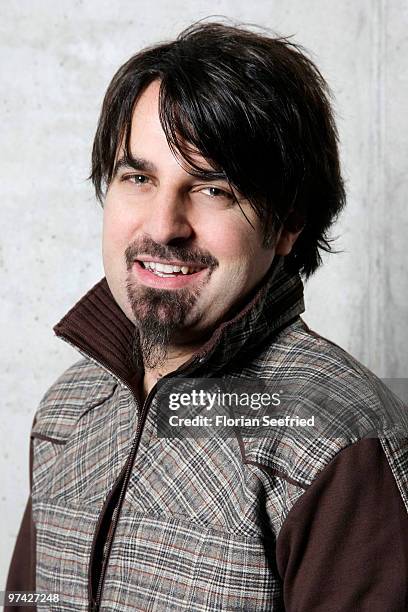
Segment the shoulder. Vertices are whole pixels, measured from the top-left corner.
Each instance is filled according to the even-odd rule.
[[[277,367],[289,375],[307,371],[315,379],[325,380],[325,382],[346,378],[371,387],[379,380],[370,370],[337,344],[310,329],[304,321],[299,317],[295,322],[285,328],[267,343],[259,353],[258,358],[254,360],[255,367],[259,366],[263,373],[276,373]]]
[[[64,440],[68,437],[73,428],[84,412],[104,401],[112,394],[117,385],[116,380],[100,366],[87,359],[81,359],[66,370],[47,391],[42,399],[35,415],[32,431],[32,435],[37,435]]]
[[[299,319],[281,332],[252,359],[244,375],[258,378],[274,387],[278,385],[289,392],[290,402],[283,401],[280,407],[281,413],[307,418],[314,417],[314,425],[310,427],[289,426],[270,428],[260,437],[245,440],[245,454],[248,461],[267,466],[290,481],[298,483],[304,489],[310,486],[326,466],[330,464],[339,453],[363,439],[379,437],[395,441],[391,451],[391,443],[384,449],[389,463],[392,465],[397,446],[401,448],[401,440],[408,437],[408,410],[402,401],[394,395],[376,375],[339,346],[309,329],[303,320]]]
[[[252,366],[261,379],[283,381],[294,390],[298,391],[300,399],[312,398],[322,409],[322,416],[330,414],[331,418],[340,412],[344,423],[347,410],[351,410],[357,419],[360,415],[364,421],[370,416],[377,418],[380,412],[383,417],[386,409],[396,407],[406,414],[406,407],[384,383],[381,379],[341,347],[313,331],[299,318],[296,322],[286,328],[271,342],[263,350],[253,362]],[[363,434],[371,433],[371,430],[365,430]]]

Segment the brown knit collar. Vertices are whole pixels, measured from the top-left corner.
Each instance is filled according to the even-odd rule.
[[[269,273],[260,287],[242,309],[229,320],[225,320],[215,329],[210,338],[200,349],[191,361],[208,364],[214,371],[222,368],[243,349],[250,350],[293,320],[304,311],[303,295],[303,285],[299,275],[286,272],[283,265],[283,258],[276,257]],[[55,334],[75,347],[84,355],[90,358],[128,384],[132,384],[141,374],[134,371],[131,360],[134,326],[116,303],[104,278],[91,289],[61,320],[54,328]]]

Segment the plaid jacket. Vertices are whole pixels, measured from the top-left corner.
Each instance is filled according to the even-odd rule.
[[[57,334],[79,349],[84,358],[66,371],[44,396],[32,427],[32,512],[29,504],[10,570],[8,588],[28,588],[59,594],[60,602],[38,607],[49,610],[92,610],[160,612],[257,611],[402,611],[407,609],[408,441],[390,429],[382,439],[367,437],[390,394],[375,376],[336,345],[310,331],[299,316],[303,309],[303,289],[299,276],[289,274],[280,266],[239,314],[221,325],[199,353],[172,375],[176,384],[179,377],[210,377],[292,382],[324,388],[333,401],[314,400],[313,412],[326,429],[302,435],[286,428],[271,428],[260,437],[159,438],[156,431],[157,391],[154,387],[142,407],[137,391],[141,373],[135,372],[128,361],[133,328],[114,301],[103,279],[54,328]],[[28,537],[36,544],[29,556]]]

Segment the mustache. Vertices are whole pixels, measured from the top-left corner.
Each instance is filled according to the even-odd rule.
[[[168,260],[175,259],[179,261],[192,264],[197,264],[212,269],[216,268],[219,264],[218,260],[207,251],[200,249],[193,249],[182,246],[160,244],[147,237],[143,237],[132,242],[125,250],[125,259],[127,268],[129,271],[135,261],[141,254]]]

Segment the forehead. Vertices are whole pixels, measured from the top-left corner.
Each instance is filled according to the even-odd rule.
[[[168,143],[167,138],[160,121],[159,106],[160,80],[155,80],[147,86],[138,99],[133,110],[130,132],[129,142],[131,155],[135,157],[143,157],[154,162],[153,158],[171,161],[169,157],[186,171],[191,169],[190,165],[184,158],[182,154],[172,150]],[[188,154],[188,158],[203,171],[214,172],[214,168],[193,145],[182,141],[183,150]],[[124,151],[122,142],[121,153],[121,157]]]
[[[135,105],[132,116],[132,130],[137,129],[143,125],[150,128],[158,128],[157,123],[161,127],[159,116],[159,103],[160,81],[155,80],[144,89],[140,95]]]
[[[166,139],[160,122],[159,113],[159,97],[160,85],[159,81],[154,81],[142,92],[137,101],[133,110],[130,128],[130,139],[131,153],[135,154],[134,148],[138,146],[143,146],[144,142],[163,146],[163,138]]]

